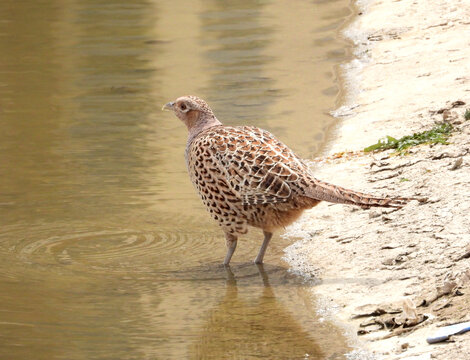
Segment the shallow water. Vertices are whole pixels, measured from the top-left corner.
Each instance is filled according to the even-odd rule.
[[[207,99],[221,121],[231,125],[250,124],[269,129],[304,157],[311,157],[324,143],[325,135],[333,120],[326,113],[333,107],[337,91],[332,68],[345,58],[344,44],[336,39],[336,29],[348,14],[347,0],[306,2],[90,0],[2,0],[0,10],[0,358],[17,359],[225,359],[293,358],[337,359],[348,350],[339,330],[316,316],[308,284],[288,272],[280,257],[288,241],[276,237],[268,250],[264,269],[251,264],[262,241],[258,230],[241,239],[230,271],[219,265],[225,253],[222,233],[208,216],[187,178],[183,156],[187,130],[170,113],[161,113],[161,105],[183,94],[195,94]]]

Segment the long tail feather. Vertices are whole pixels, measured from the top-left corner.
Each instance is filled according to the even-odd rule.
[[[335,203],[356,205],[363,208],[378,207],[383,207],[400,208],[407,204],[409,201],[414,200],[413,198],[393,197],[380,197],[347,189],[334,185],[315,179],[312,183],[306,194],[308,196],[320,200]]]

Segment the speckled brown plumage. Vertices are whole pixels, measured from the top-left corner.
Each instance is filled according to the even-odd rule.
[[[226,236],[228,251],[224,264],[228,264],[235,249],[238,236],[248,233],[248,225],[264,229],[265,239],[255,262],[262,263],[266,248],[273,232],[294,222],[304,210],[314,207],[321,201],[356,205],[366,208],[374,206],[391,207],[402,207],[407,199],[397,198],[377,197],[346,189],[320,181],[314,177],[307,165],[286,146],[267,131],[254,127],[246,126],[234,127],[221,125],[205,101],[193,96],[185,96],[165,105],[164,108],[171,109],[188,126],[189,134],[185,155],[190,178],[211,215],[222,228]]]

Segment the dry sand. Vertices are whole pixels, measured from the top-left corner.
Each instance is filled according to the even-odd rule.
[[[286,257],[294,270],[318,278],[321,283],[312,290],[320,300],[321,312],[345,324],[357,349],[347,357],[357,359],[470,359],[470,332],[453,337],[453,342],[430,346],[425,340],[440,326],[470,319],[470,120],[464,120],[465,109],[470,108],[470,3],[466,0],[412,0],[382,1],[357,1],[357,17],[344,33],[355,43],[355,59],[341,68],[347,94],[343,105],[335,113],[340,122],[334,142],[322,161],[314,163],[314,171],[318,178],[346,187],[369,193],[429,198],[424,204],[414,201],[397,211],[379,209],[363,210],[352,207],[323,203],[305,214],[303,218],[288,230],[287,235],[303,239],[286,249]],[[349,150],[358,151],[387,135],[398,137],[429,129],[438,121],[452,122],[455,129],[449,145],[423,145],[412,149],[407,156],[396,156],[390,151],[367,155],[339,156],[335,159],[332,154]],[[379,329],[385,324],[396,324],[396,329]],[[384,315],[373,315],[378,308]],[[404,329],[404,321],[411,325]]]

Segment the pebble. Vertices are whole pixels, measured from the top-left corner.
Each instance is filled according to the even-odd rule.
[[[460,156],[452,165],[450,168],[451,172],[452,171],[459,169],[462,166],[463,160],[462,156],[461,158]]]

